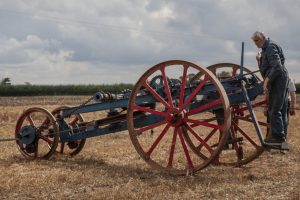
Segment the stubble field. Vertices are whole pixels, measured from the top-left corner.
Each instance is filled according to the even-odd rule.
[[[299,114],[290,118],[289,135],[290,151],[285,154],[276,150],[266,151],[258,158],[252,162],[242,167],[216,166],[211,165],[193,175],[183,176],[178,176],[163,174],[152,169],[141,159],[135,150],[126,131],[88,139],[82,152],[78,155],[71,157],[64,155],[54,155],[50,160],[28,161],[20,154],[15,142],[0,142],[0,199],[135,199],[300,199],[300,127]],[[40,106],[50,110],[62,105],[78,105],[89,98],[86,97],[0,97],[0,138],[13,138],[15,126],[18,118],[24,110],[30,107]],[[99,116],[91,114],[84,117],[89,120]]]

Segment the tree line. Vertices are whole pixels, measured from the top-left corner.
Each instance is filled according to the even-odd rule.
[[[0,85],[0,96],[39,96],[72,95],[91,95],[95,93],[100,91],[113,93],[114,94],[118,94],[127,89],[133,89],[133,84],[120,83],[118,84],[104,84],[72,85],[33,85],[29,83],[22,84],[16,85],[11,84],[10,78],[6,77],[1,80]],[[300,83],[296,83],[296,92],[300,94]]]
[[[15,85],[10,84],[4,85],[0,85],[0,96],[44,96],[67,95],[91,95],[95,93],[100,91],[113,93],[114,94],[118,94],[125,90],[126,89],[130,89],[134,86],[131,84],[119,83],[121,84],[112,84],[110,85],[106,84],[98,85],[94,84],[86,85],[33,85],[29,84]]]

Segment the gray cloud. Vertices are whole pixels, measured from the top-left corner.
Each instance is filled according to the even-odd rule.
[[[300,82],[299,58],[300,48],[298,37],[300,30],[299,14],[300,2],[296,0],[235,1],[231,0],[188,0],[184,1],[138,0],[116,0],[106,1],[90,0],[80,1],[64,0],[38,1],[4,0],[0,1],[0,24],[1,28],[0,39],[0,77],[9,76],[14,84],[26,82],[47,84],[82,83],[108,83],[129,82],[134,83],[146,69],[162,61],[172,59],[183,59],[202,64],[207,66],[219,62],[229,62],[240,63],[240,56],[241,42],[245,40],[245,66],[256,66],[254,57],[257,50],[250,39],[251,34],[256,30],[263,30],[273,39],[279,42],[285,51],[288,69],[295,77],[296,81]]]

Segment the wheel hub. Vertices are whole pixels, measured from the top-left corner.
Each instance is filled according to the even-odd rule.
[[[170,117],[168,121],[172,126],[177,127],[181,125],[182,125],[184,117],[185,117],[185,112],[184,110],[180,112],[178,109],[174,108],[173,108],[170,113]]]
[[[30,125],[25,125],[27,126],[22,127],[19,134],[19,139],[21,143],[26,144],[32,144],[36,138],[37,134],[37,131],[35,127]]]

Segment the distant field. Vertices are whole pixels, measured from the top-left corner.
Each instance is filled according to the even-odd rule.
[[[185,176],[173,176],[154,171],[140,158],[130,141],[127,131],[88,139],[82,152],[74,157],[63,155],[56,155],[49,160],[35,161],[28,161],[23,158],[14,142],[1,142],[0,163],[0,199],[135,199],[273,199],[300,199],[300,137],[299,133],[300,127],[300,110],[297,115],[290,118],[289,135],[289,142],[293,148],[285,154],[274,150],[266,152],[249,164],[240,168],[224,166],[215,166],[211,165],[193,175]],[[79,105],[87,100],[89,96],[52,96],[48,97],[0,97],[0,138],[13,137],[16,122],[23,110],[35,106],[41,106],[51,110],[62,105]],[[105,113],[85,114],[86,121],[103,117]]]

